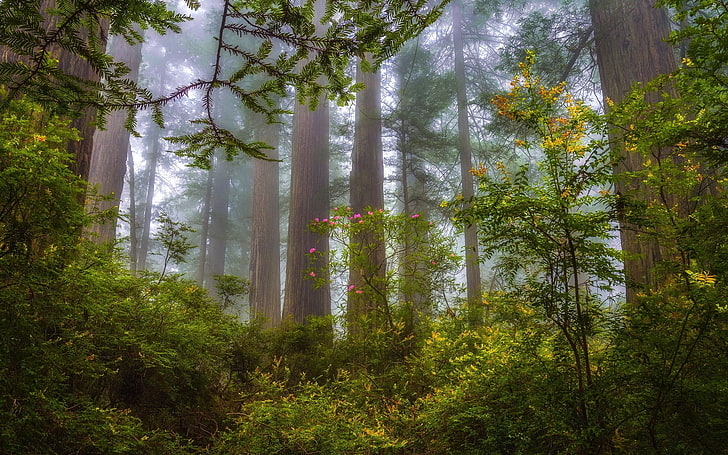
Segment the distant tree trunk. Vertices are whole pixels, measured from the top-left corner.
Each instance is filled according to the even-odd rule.
[[[280,269],[280,207],[279,196],[280,186],[279,163],[274,161],[254,160],[253,168],[252,227],[249,272],[251,287],[249,297],[251,315],[264,318],[264,327],[276,327],[281,322]],[[275,124],[267,124],[264,116],[254,113],[253,126],[255,138],[275,148],[267,153],[269,158],[276,160],[279,156],[279,126]]]
[[[100,201],[95,205],[94,210],[101,211],[118,210],[119,200],[123,187],[127,156],[129,152],[129,132],[125,129],[126,111],[115,111],[108,116],[106,130],[97,130],[94,135],[93,146],[89,175],[89,182],[91,186],[96,186],[99,195],[107,196],[111,199]],[[115,36],[112,41],[109,51],[110,55],[118,61],[125,63],[131,71],[126,77],[136,83],[138,79],[142,55],[142,48],[141,44],[130,46],[122,36]],[[91,239],[98,243],[106,243],[115,238],[116,218],[111,218],[100,224],[96,223],[92,226],[91,232],[95,234]]]
[[[362,83],[367,87],[356,94],[355,134],[350,179],[350,203],[353,210],[359,214],[367,209],[377,210],[384,208],[384,195],[383,191],[384,171],[381,134],[382,130],[381,107],[381,78],[379,72],[364,72],[359,64],[356,75],[357,83]],[[350,334],[357,332],[357,322],[361,316],[381,309],[386,303],[386,290],[384,281],[386,270],[385,247],[382,229],[375,229],[352,236],[351,245],[358,245],[359,254],[352,258],[349,273],[349,284],[365,291],[361,294],[353,292],[348,293],[347,308]]]
[[[160,130],[156,124],[150,124],[151,133],[149,135],[149,148],[147,157],[146,180],[147,184],[145,194],[144,217],[143,216],[142,234],[138,257],[138,267],[144,269],[148,268],[147,260],[149,248],[150,232],[152,219],[156,177],[157,168],[157,164],[160,152]]]
[[[422,158],[416,154],[411,144],[413,127],[410,123],[409,113],[401,113],[397,135],[397,147],[400,158],[401,189],[402,193],[403,212],[409,215],[418,215],[427,219],[426,191],[425,186],[426,175]],[[422,264],[414,257],[415,241],[425,241],[426,239],[416,239],[416,233],[412,232],[405,235],[399,260],[399,272],[402,278],[399,292],[403,301],[412,307],[413,313],[429,311],[429,298],[432,290],[411,284],[425,281],[415,279],[422,274]],[[397,65],[397,79],[400,85],[399,90],[399,97],[409,96],[413,89],[405,84],[411,66],[409,60],[400,61]]]
[[[230,196],[230,179],[229,164],[222,152],[218,154],[214,162],[213,173],[212,202],[210,216],[210,245],[207,260],[206,287],[212,295],[216,295],[214,275],[223,275],[225,271],[225,261],[227,245]]]
[[[596,51],[600,74],[603,97],[617,103],[623,101],[635,83],[649,81],[661,74],[670,73],[678,67],[672,47],[665,40],[671,30],[666,10],[655,7],[653,0],[590,0],[590,8],[595,34]],[[622,220],[620,224],[622,249],[631,257],[624,261],[627,280],[627,302],[633,302],[638,291],[655,283],[656,278],[652,272],[656,264],[663,259],[657,239],[645,239],[639,237],[639,227]],[[624,158],[615,171],[621,173],[643,169],[643,157],[639,152],[625,152],[619,133],[614,132],[610,137],[613,147],[619,147]],[[630,195],[649,203],[656,198],[640,181],[618,181],[616,188],[618,195]],[[656,149],[655,154],[666,156],[670,151]],[[657,101],[660,94],[656,94],[652,101]]]
[[[473,177],[470,171],[472,167],[472,151],[470,138],[464,52],[464,45],[462,33],[462,0],[454,0],[452,4],[453,30],[452,35],[454,51],[454,65],[457,97],[459,150],[462,186],[462,195],[465,202],[470,201],[474,194]],[[467,298],[468,302],[473,303],[479,302],[481,298],[481,281],[478,248],[477,225],[473,224],[466,227],[464,232],[465,242],[465,255]]]
[[[207,180],[205,190],[205,196],[202,209],[202,219],[200,233],[200,241],[197,272],[197,282],[200,287],[205,287],[206,272],[207,264],[207,253],[209,241],[210,212],[211,210],[213,186],[213,171],[212,168],[207,171]]]
[[[129,208],[130,249],[129,253],[130,261],[130,271],[135,275],[137,271],[138,240],[137,223],[136,194],[135,170],[133,152],[130,151],[127,156],[128,160],[128,174]]]

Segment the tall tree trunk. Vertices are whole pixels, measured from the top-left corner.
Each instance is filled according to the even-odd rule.
[[[149,147],[146,172],[147,176],[145,196],[144,217],[143,219],[142,232],[138,257],[138,267],[144,269],[148,268],[147,260],[149,248],[150,232],[152,219],[153,205],[155,189],[157,166],[160,150],[160,130],[158,126],[154,124],[150,124],[151,133],[149,135]]]
[[[308,316],[323,316],[331,314],[330,293],[326,272],[329,244],[328,237],[311,232],[307,226],[316,218],[327,218],[329,211],[329,105],[327,97],[322,95],[315,110],[310,110],[307,104],[296,103],[294,110],[294,118],[292,148],[291,193],[288,232],[287,265],[283,317],[297,323],[304,323]],[[324,0],[317,0],[315,5],[314,22],[318,36],[323,36],[325,28],[320,22],[324,15],[326,3]],[[310,261],[307,254],[313,248],[316,252],[316,260]]]
[[[350,179],[350,204],[355,213],[361,213],[368,209],[377,210],[384,208],[384,195],[383,188],[384,176],[383,153],[381,135],[382,130],[381,107],[381,78],[379,72],[364,72],[359,64],[356,75],[357,81],[367,87],[356,94],[355,132]],[[354,292],[349,293],[347,303],[347,312],[350,333],[356,333],[360,317],[373,311],[382,311],[382,307],[387,304],[386,297],[385,277],[386,271],[385,246],[382,230],[373,226],[372,230],[363,231],[352,236],[351,244],[357,247],[358,254],[351,258],[349,274],[349,284],[355,286],[355,290],[364,290],[361,294]]]
[[[310,231],[307,226],[316,218],[327,218],[329,210],[329,122],[328,100],[322,96],[315,111],[311,111],[307,105],[297,103],[294,109],[294,118],[292,152],[291,191],[288,236],[286,281],[283,316],[297,323],[305,322],[307,316],[321,316],[330,314],[330,302],[329,287],[326,282],[325,269],[328,252],[328,237]],[[307,253],[314,248],[318,259],[310,262]]]
[[[200,232],[200,241],[196,279],[199,286],[205,287],[206,269],[207,267],[209,238],[210,214],[212,201],[213,183],[213,170],[212,168],[207,171],[207,180],[205,190],[205,195],[202,210],[202,222]]]
[[[95,127],[96,109],[88,108],[83,111],[82,115],[74,119],[70,126],[77,129],[82,140],[69,143],[69,151],[75,158],[72,168],[76,174],[85,180],[89,179],[90,166],[93,148],[93,142]],[[50,52],[59,58],[58,68],[65,73],[90,81],[96,82],[100,81],[100,76],[88,63],[84,58],[57,47]],[[78,37],[82,40],[87,40],[90,32],[105,41],[108,34],[108,21],[104,20],[100,30],[92,30],[82,29],[83,33]],[[41,0],[41,11],[56,7],[56,0]],[[49,27],[55,28],[56,19],[49,20]]]
[[[251,315],[264,318],[264,327],[276,327],[281,321],[280,271],[280,209],[279,194],[280,188],[279,163],[274,161],[255,160],[253,164],[253,183],[251,248],[249,270],[249,277],[251,285],[249,297]],[[267,124],[265,117],[259,114],[252,114],[255,138],[275,148],[268,152],[268,157],[273,160],[279,159],[279,128],[278,124]]]
[[[413,127],[410,123],[409,113],[400,114],[399,130],[397,134],[397,147],[400,157],[401,186],[403,207],[403,212],[409,215],[417,215],[426,219],[428,210],[425,185],[426,175],[422,158],[415,153],[411,144]],[[414,315],[420,312],[429,312],[430,308],[429,301],[431,290],[423,287],[422,273],[423,263],[415,257],[414,251],[418,246],[413,242],[423,242],[427,240],[419,237],[413,230],[404,235],[404,243],[401,247],[402,251],[399,258],[400,288],[399,292],[403,302],[411,306],[413,310],[412,326],[415,322]],[[413,88],[406,85],[412,65],[410,60],[400,58],[397,67],[397,78],[399,85],[399,96],[403,98],[411,95]]]
[[[94,122],[96,115],[96,109],[86,108],[79,117],[72,120],[70,127],[76,128],[79,132],[81,140],[68,142],[68,151],[74,158],[71,168],[73,172],[84,180],[88,180],[93,146],[93,138],[95,129]],[[64,49],[51,40],[50,46],[46,49],[50,55],[58,60],[58,69],[63,73],[93,82],[100,82],[100,76],[91,66],[86,59]],[[49,9],[57,8],[56,0],[41,0],[39,10],[44,17],[42,24],[46,37],[51,38],[58,28],[58,17],[46,14]],[[105,42],[108,35],[108,20],[102,19],[99,29],[89,30],[83,26],[77,38],[83,41],[88,41],[90,35],[100,39],[101,45],[105,47]],[[10,52],[8,48],[2,47],[0,51],[0,61],[5,62],[29,61],[27,56],[19,56]]]
[[[618,103],[623,101],[635,83],[649,81],[661,74],[670,73],[678,67],[672,47],[665,40],[671,30],[666,10],[655,7],[653,0],[590,0],[590,8],[595,34],[596,51],[604,99]],[[640,238],[639,227],[622,220],[620,224],[622,249],[628,256],[624,264],[627,281],[627,302],[633,302],[640,289],[657,283],[652,269],[663,257],[657,239]],[[614,147],[619,147],[623,158],[615,172],[620,173],[641,170],[644,157],[638,152],[626,152],[618,131],[613,131],[609,138]],[[630,181],[619,181],[616,187],[618,195],[633,196],[648,203],[656,199],[655,195],[637,179]],[[655,150],[654,154],[665,156],[669,150]],[[651,101],[657,101],[660,95],[656,93]]]
[[[468,204],[474,194],[473,177],[470,171],[472,167],[472,151],[470,138],[464,52],[464,45],[462,33],[462,0],[453,0],[452,6],[453,30],[452,34],[454,53],[454,63],[457,99],[458,121],[458,137],[463,198]],[[467,299],[469,303],[478,303],[481,298],[481,281],[478,248],[477,228],[476,223],[466,227],[464,232]]]
[[[130,271],[136,276],[138,260],[138,239],[137,222],[136,191],[135,170],[133,152],[130,151],[127,156],[128,160],[128,168],[129,172],[128,177],[129,207],[130,251],[129,250],[130,264]]]
[[[230,181],[229,164],[222,153],[218,153],[213,168],[213,177],[212,200],[210,216],[210,244],[207,260],[206,287],[212,295],[216,295],[214,275],[223,275],[225,271],[225,259],[227,246],[230,193]]]
[[[123,187],[127,156],[130,151],[129,132],[125,129],[126,111],[115,111],[108,116],[106,130],[96,130],[93,140],[93,146],[89,174],[89,184],[96,187],[99,195],[110,197],[109,199],[98,201],[93,209],[99,211],[117,211]],[[109,52],[116,60],[125,63],[130,70],[127,79],[137,82],[142,55],[142,48],[141,44],[130,46],[122,36],[115,36],[112,40]],[[116,228],[116,216],[101,223],[95,223],[90,230],[96,235],[91,238],[98,243],[105,243],[114,239]]]

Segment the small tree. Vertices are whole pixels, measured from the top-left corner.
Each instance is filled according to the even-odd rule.
[[[589,433],[600,426],[596,416],[598,407],[593,401],[595,367],[592,355],[600,326],[601,303],[599,292],[622,278],[615,267],[619,254],[606,243],[612,235],[614,216],[610,209],[614,200],[609,188],[612,177],[613,160],[601,138],[604,132],[603,121],[593,111],[564,91],[564,83],[547,89],[531,71],[535,56],[530,52],[526,62],[521,64],[521,72],[511,83],[511,91],[492,100],[501,115],[525,127],[534,139],[530,142],[518,140],[517,145],[543,155],[535,166],[523,165],[513,173],[500,162],[492,172],[482,166],[471,171],[479,182],[479,193],[470,201],[457,201],[451,205],[464,206],[455,218],[465,224],[476,223],[480,229],[484,255],[498,254],[499,266],[510,284],[512,294],[539,314],[545,324],[554,328],[572,359],[568,369],[573,372],[576,385],[575,403],[579,429],[584,436],[584,453],[597,453],[599,449],[598,432]]]
[[[162,243],[163,249],[161,255],[163,255],[163,267],[159,279],[160,283],[166,273],[169,263],[179,264],[186,261],[186,256],[191,249],[196,247],[188,239],[186,232],[194,232],[189,225],[184,223],[175,221],[166,213],[162,212],[158,218],[161,225],[160,230],[155,236],[155,239]]]

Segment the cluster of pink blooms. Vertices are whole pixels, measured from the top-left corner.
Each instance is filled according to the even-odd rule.
[[[338,215],[328,218],[314,218],[314,224],[323,223],[327,223],[331,226],[336,226],[343,217]],[[363,223],[362,214],[357,213],[347,217],[349,221],[356,221],[359,223]],[[373,215],[376,213],[373,211],[367,211],[367,215]],[[384,209],[378,209],[378,213],[384,213]],[[351,207],[346,207],[346,211],[351,211]],[[332,210],[337,211],[340,209],[335,207]],[[420,215],[417,215],[412,217],[415,218]]]
[[[356,286],[352,284],[348,286],[348,291],[353,291],[357,294],[362,294],[363,292],[362,290],[358,289],[355,290]]]

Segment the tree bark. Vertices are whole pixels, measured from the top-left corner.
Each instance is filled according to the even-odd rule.
[[[464,51],[464,45],[462,33],[462,0],[454,0],[452,6],[454,62],[458,118],[458,145],[459,149],[463,199],[467,205],[474,195],[473,176],[470,171],[472,167],[472,150],[470,137]],[[465,245],[465,254],[467,301],[472,304],[479,303],[481,299],[481,282],[478,246],[477,227],[475,223],[465,227],[464,237]]]
[[[90,162],[89,179],[90,186],[95,186],[98,194],[110,198],[105,200],[98,201],[93,208],[96,211],[111,211],[114,216],[117,212],[122,192],[126,167],[127,156],[130,151],[130,136],[125,127],[127,112],[119,110],[109,114],[105,130],[96,130],[93,140],[93,149]],[[129,45],[123,37],[117,35],[113,39],[108,53],[117,60],[126,64],[130,71],[126,78],[135,82],[138,81],[139,71],[142,55],[142,44]],[[115,238],[117,217],[112,217],[101,223],[95,223],[91,228],[92,240],[98,243],[107,243]]]
[[[56,7],[56,0],[41,0],[39,10],[43,17],[42,25],[46,38],[50,40],[50,44],[46,50],[52,56],[58,60],[58,69],[65,74],[73,76],[92,82],[100,82],[100,76],[85,59],[60,47],[50,39],[57,30],[58,26],[58,17],[46,14],[48,10]],[[75,128],[79,131],[81,141],[69,141],[68,150],[74,159],[70,166],[73,172],[88,182],[90,165],[93,147],[93,138],[95,129],[94,122],[97,112],[92,108],[86,108],[79,116],[71,121],[70,127]],[[108,35],[108,19],[102,19],[99,29],[90,30],[82,26],[77,38],[87,42],[90,36],[94,36],[100,39],[103,48]],[[19,56],[11,52],[4,46],[0,51],[0,61],[8,62],[29,61],[28,56]]]
[[[308,230],[308,225],[316,218],[327,218],[329,210],[329,124],[328,99],[321,96],[317,109],[312,112],[306,104],[297,103],[294,109],[294,118],[292,152],[291,191],[288,236],[286,286],[283,315],[284,319],[288,318],[297,323],[303,323],[308,316],[322,316],[330,314],[330,298],[325,269],[328,252],[328,238]],[[318,259],[310,262],[307,253],[314,247]]]
[[[279,191],[280,186],[279,163],[274,161],[255,160],[253,164],[253,195],[251,247],[249,274],[251,285],[249,297],[251,315],[263,318],[264,327],[274,327],[280,324],[281,317],[280,274],[280,212]],[[268,157],[275,161],[279,156],[279,126],[275,124],[267,124],[264,116],[254,113],[253,126],[256,140],[264,142],[274,148],[268,152]]]
[[[381,107],[381,77],[379,72],[364,72],[359,64],[356,75],[357,82],[362,83],[367,87],[356,94],[355,132],[350,179],[350,204],[355,213],[361,213],[368,209],[377,210],[384,208],[384,194],[383,189],[384,175],[383,154],[381,134],[382,130]],[[361,294],[349,292],[347,302],[347,313],[350,334],[357,332],[358,322],[362,315],[371,313],[386,304],[386,289],[384,280],[386,271],[385,246],[382,229],[373,228],[352,236],[351,245],[356,247],[358,253],[352,259],[349,272],[349,284],[355,286],[355,290],[364,290]]]
[[[596,51],[604,99],[617,103],[624,101],[634,84],[647,82],[661,74],[670,73],[677,68],[676,56],[671,47],[665,40],[671,30],[666,10],[660,8],[654,8],[654,0],[590,0],[590,8],[595,34]],[[640,290],[656,283],[657,278],[653,272],[654,267],[663,259],[658,239],[646,239],[640,236],[639,227],[622,220],[620,224],[622,249],[628,256],[624,264],[627,283],[627,302],[633,302]],[[613,130],[610,135],[610,141],[619,151],[623,158],[615,170],[618,174],[643,169],[643,156],[637,152],[626,152],[618,131]],[[656,199],[656,195],[638,180],[618,180],[616,187],[618,195],[635,197],[648,203]],[[658,157],[666,157],[670,150],[654,150]],[[660,95],[656,92],[650,101],[657,101]]]
[[[129,250],[130,266],[130,270],[133,275],[136,275],[138,261],[137,257],[138,253],[137,213],[136,206],[136,193],[135,170],[133,152],[130,151],[127,156],[128,160],[128,165],[129,175],[128,180],[129,202],[130,207],[129,212],[130,246]]]
[[[307,227],[316,218],[327,218],[329,210],[329,106],[327,97],[323,94],[318,101],[317,108],[312,111],[307,104],[296,103],[294,110],[294,118],[292,148],[291,193],[288,232],[287,263],[283,317],[297,323],[304,323],[309,316],[325,316],[331,313],[330,296],[327,272],[329,242],[328,237],[311,232]],[[320,19],[324,17],[326,1],[318,0],[314,6],[314,20],[317,35],[323,36],[325,29]],[[316,251],[314,261],[310,260],[307,254],[312,248]],[[327,81],[319,80],[323,85]]]

